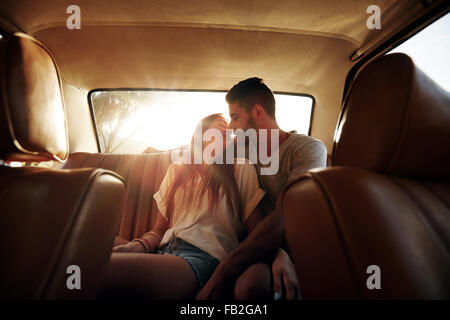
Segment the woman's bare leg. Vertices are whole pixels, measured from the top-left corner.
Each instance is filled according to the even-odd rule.
[[[120,245],[127,244],[129,241],[123,238],[116,236],[114,241],[114,245],[113,245],[114,247]]]
[[[100,298],[124,298],[157,299],[161,300],[170,299],[180,300],[183,299],[193,299],[197,292],[198,282],[193,270],[187,262],[182,258],[172,255],[149,254],[139,253],[113,253],[108,268],[103,287],[101,291]]]

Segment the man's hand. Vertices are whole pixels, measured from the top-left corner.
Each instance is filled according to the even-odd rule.
[[[282,298],[284,291],[287,300],[296,300],[300,299],[299,286],[294,266],[288,254],[280,247],[272,264],[272,271],[274,283],[274,288],[276,299],[277,300]]]
[[[140,243],[136,241],[131,241],[124,245],[120,245],[113,248],[112,252],[130,252],[145,253],[145,249],[143,245]]]

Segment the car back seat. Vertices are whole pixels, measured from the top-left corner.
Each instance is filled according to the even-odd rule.
[[[440,87],[417,68],[407,55],[396,53],[375,59],[360,72],[347,96],[336,132],[332,167],[312,170],[288,186],[280,196],[278,204],[285,216],[287,240],[293,257],[302,295],[306,299],[450,299],[450,94]]]
[[[24,162],[36,162],[54,160],[64,161],[69,153],[64,103],[62,98],[60,78],[55,62],[41,43],[23,33],[15,33],[0,39],[0,250],[0,299],[95,299],[108,263],[114,239],[119,223],[125,189],[122,179],[114,172],[93,168],[66,170],[30,167],[11,167],[5,164],[11,161]],[[77,289],[66,284],[72,274],[81,281]]]
[[[158,190],[160,185],[171,162],[170,152],[163,152],[147,154],[118,154],[88,153],[81,152],[71,154],[63,167],[64,169],[83,168],[90,167],[107,169],[115,172],[122,176],[126,183],[126,196],[125,205],[118,233],[119,236],[125,239],[130,240],[141,236],[152,228],[156,218],[157,206],[153,196]]]

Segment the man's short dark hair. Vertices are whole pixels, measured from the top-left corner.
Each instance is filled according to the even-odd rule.
[[[271,118],[275,119],[275,100],[273,92],[266,85],[261,78],[254,77],[241,81],[232,87],[228,92],[226,96],[226,100],[228,104],[236,103],[245,108],[249,113],[255,104],[260,104]]]

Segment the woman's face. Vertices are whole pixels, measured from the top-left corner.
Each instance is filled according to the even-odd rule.
[[[229,138],[227,142],[227,133],[226,130],[229,129],[229,124],[227,120],[222,116],[218,116],[211,124],[208,129],[215,129],[219,130],[222,134],[223,140],[223,150],[225,150],[231,143],[231,138],[230,140]],[[214,140],[214,138],[211,142],[211,144]]]

